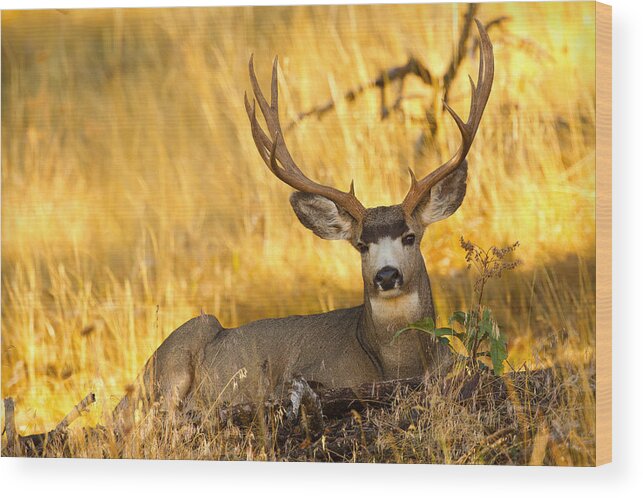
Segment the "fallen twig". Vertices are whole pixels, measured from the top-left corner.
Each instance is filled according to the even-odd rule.
[[[62,421],[58,424],[54,430],[54,432],[58,432],[61,433],[67,430],[70,424],[74,422],[77,418],[81,416],[83,412],[88,411],[88,407],[95,402],[95,397],[94,393],[90,393],[79,403],[74,407],[70,413],[66,415]]]
[[[66,438],[68,426],[72,423],[85,411],[87,411],[89,406],[95,402],[95,395],[90,393],[68,413],[60,423],[51,431],[44,433],[33,434],[24,436],[19,435],[15,429],[14,402],[12,398],[4,398],[5,412],[5,431],[7,435],[7,443],[6,452],[7,456],[43,456],[45,450],[47,445],[60,444],[64,444]]]

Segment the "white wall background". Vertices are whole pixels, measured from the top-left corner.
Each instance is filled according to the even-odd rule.
[[[60,460],[0,459],[0,487],[2,496],[94,497],[113,496],[172,496],[184,498],[195,496],[325,496],[408,496],[473,497],[494,495],[505,497],[611,497],[643,496],[643,320],[641,316],[643,293],[643,222],[643,162],[638,151],[643,143],[643,56],[643,3],[638,0],[608,0],[613,6],[613,77],[614,81],[613,150],[614,305],[613,340],[614,362],[614,463],[597,469],[533,468],[320,464],[276,464],[254,463]],[[32,8],[132,7],[179,6],[181,2],[169,0],[71,1],[0,1],[1,9]],[[189,0],[185,6],[216,5],[319,3],[392,3],[379,1],[287,0],[265,1],[249,0]]]

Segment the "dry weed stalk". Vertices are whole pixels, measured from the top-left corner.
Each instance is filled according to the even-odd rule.
[[[474,243],[465,239],[462,235],[460,238],[460,245],[465,251],[465,260],[467,264],[467,269],[473,268],[478,272],[478,277],[474,284],[474,289],[476,294],[477,306],[473,311],[474,315],[478,317],[482,316],[482,301],[485,287],[488,281],[493,278],[500,278],[503,272],[509,271],[514,269],[522,263],[521,259],[516,259],[509,261],[505,261],[505,258],[514,252],[520,245],[519,240],[511,245],[499,248],[495,245],[486,250]],[[473,338],[473,345],[471,349],[471,361],[475,366],[477,356],[478,348],[480,344],[479,338],[478,327],[474,327]],[[497,330],[496,326],[493,331]]]

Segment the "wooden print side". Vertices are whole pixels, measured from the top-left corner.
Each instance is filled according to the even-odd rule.
[[[612,68],[612,31],[611,6],[596,2],[596,225],[596,369],[596,464],[600,465],[611,462],[612,458],[612,254],[611,198],[612,182],[612,151],[611,146],[612,122],[612,82],[611,78]]]

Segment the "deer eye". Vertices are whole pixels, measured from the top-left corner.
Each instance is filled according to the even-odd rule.
[[[402,238],[402,244],[408,246],[413,245],[415,242],[416,238],[414,234],[410,234],[405,236]]]
[[[360,253],[364,254],[368,252],[368,245],[365,244],[361,242],[357,242],[356,246]]]

